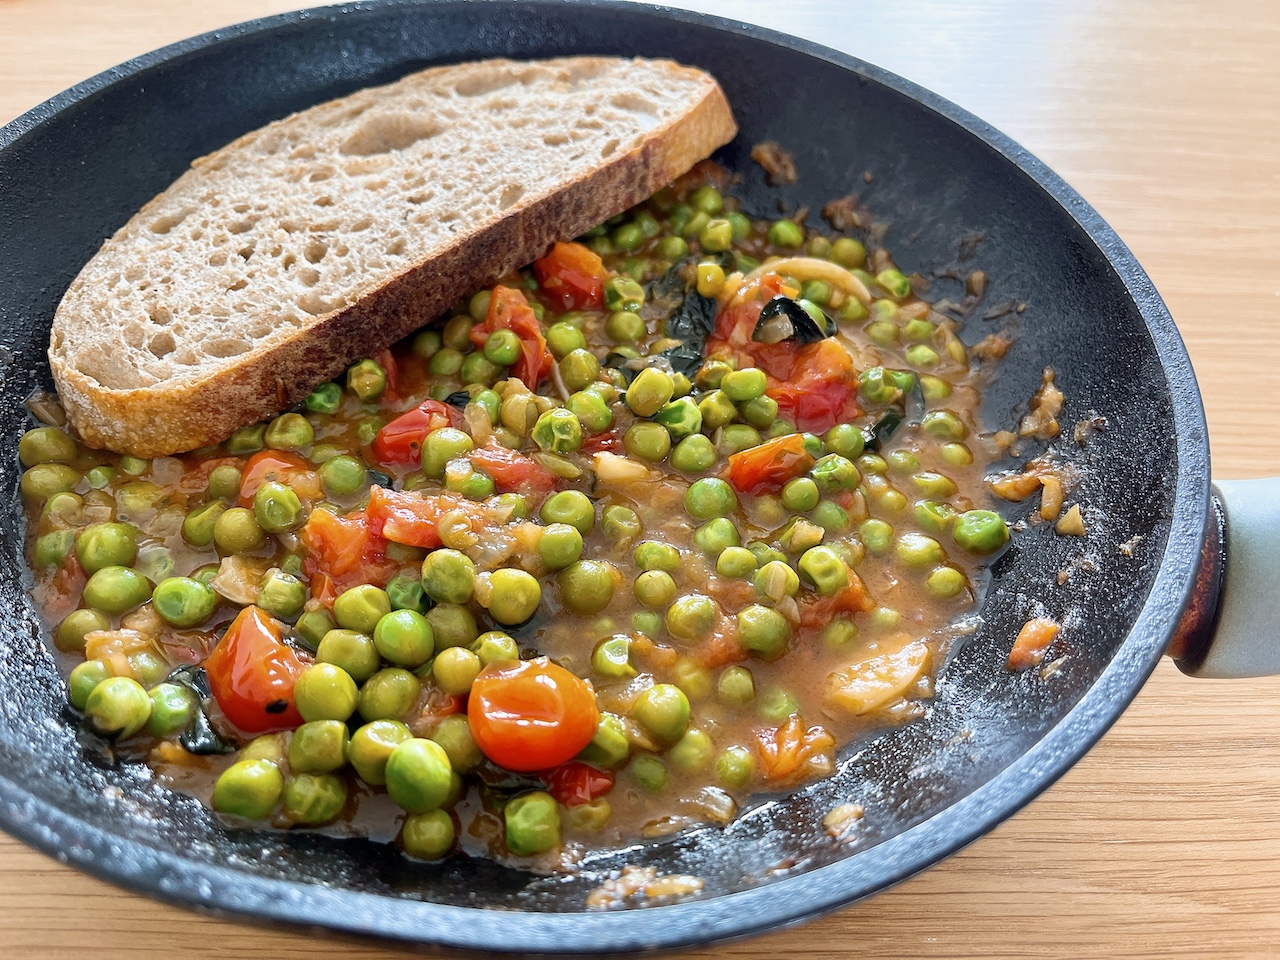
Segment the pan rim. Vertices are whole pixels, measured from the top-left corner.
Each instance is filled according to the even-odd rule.
[[[454,906],[259,877],[134,843],[127,857],[102,855],[122,842],[108,831],[31,795],[11,773],[0,774],[0,827],[63,862],[120,885],[186,907],[294,926],[324,926],[349,934],[473,951],[571,954],[594,954],[707,945],[792,925],[888,888],[964,847],[1028,803],[1065,773],[1111,726],[1154,669],[1189,599],[1209,509],[1209,454],[1204,409],[1184,343],[1152,282],[1114,230],[1066,182],[1012,139],[946,99],[853,56],[758,26],[683,10],[610,0],[571,4],[605,16],[615,10],[668,23],[693,23],[782,47],[829,63],[911,98],[992,148],[1033,182],[1076,223],[1104,255],[1146,324],[1172,395],[1177,471],[1168,540],[1146,602],[1124,642],[1082,699],[1028,751],[979,788],[927,820],[874,847],[824,867],[720,897],[618,912],[534,913]],[[88,104],[113,87],[234,40],[290,28],[311,20],[330,20],[419,8],[446,16],[451,8],[510,7],[564,9],[573,0],[364,0],[360,2],[282,13],[196,36],[136,57],[71,87],[0,128],[0,154],[63,111]]]

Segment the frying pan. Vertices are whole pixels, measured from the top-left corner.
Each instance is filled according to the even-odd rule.
[[[793,922],[876,892],[940,859],[994,826],[1048,786],[1097,740],[1130,701],[1172,639],[1191,670],[1207,662],[1201,652],[1218,610],[1224,519],[1210,491],[1204,416],[1188,359],[1172,322],[1145,274],[1098,215],[1023,149],[949,103],[860,61],[790,38],[713,19],[623,4],[373,3],[275,17],[179,44],[125,65],[63,94],[0,131],[0,422],[9,451],[25,425],[22,402],[33,388],[49,386],[43,359],[50,319],[63,290],[102,240],[199,155],[290,111],[435,63],[497,55],[532,57],[581,52],[672,57],[711,70],[725,87],[743,131],[716,159],[744,177],[738,192],[755,214],[822,203],[853,190],[890,228],[887,242],[902,267],[929,275],[956,264],[962,239],[983,236],[967,266],[989,273],[988,303],[1019,301],[1015,344],[985,402],[989,423],[1010,423],[1051,363],[1068,395],[1065,424],[1097,411],[1109,424],[1083,447],[1062,446],[1083,473],[1078,499],[1089,506],[1091,565],[1059,586],[1056,573],[1080,554],[1080,545],[1030,527],[998,562],[979,628],[946,667],[923,720],[847,746],[839,775],[787,797],[762,797],[737,824],[590,860],[575,879],[541,877],[466,858],[435,865],[410,862],[386,847],[303,832],[265,834],[225,830],[194,801],[162,791],[139,768],[100,769],[81,750],[26,590],[15,457],[0,460],[0,532],[0,824],[23,839],[110,880],[177,902],[276,920],[474,950],[598,953],[709,942]],[[585,894],[627,862],[704,878],[703,894],[683,902],[611,913],[587,912]],[[1051,678],[1005,671],[1007,644],[1039,599],[1064,621],[1069,654]],[[776,138],[794,153],[802,178],[781,190],[767,186],[747,154],[752,143]],[[865,826],[853,845],[837,845],[819,825],[828,809],[849,800],[866,806]],[[966,335],[972,341],[1005,321],[973,320]]]

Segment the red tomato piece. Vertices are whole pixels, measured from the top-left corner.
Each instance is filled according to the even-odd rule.
[[[588,682],[544,657],[526,661],[498,661],[485,666],[471,687],[468,705],[469,726],[476,743],[487,758],[508,770],[530,772],[556,767],[572,759],[593,739],[599,722],[599,711],[593,689]]]
[[[756,735],[762,770],[766,781],[773,783],[785,782],[795,779],[802,779],[802,766],[815,755],[830,752],[834,746],[834,739],[824,728],[817,726],[806,728],[801,718],[793,713],[780,727],[756,730]]]
[[[312,473],[307,463],[300,456],[286,452],[274,450],[264,450],[254,454],[243,467],[240,490],[237,501],[238,506],[251,508],[258,489],[266,482],[275,481],[290,484],[299,477]]]
[[[523,382],[532,390],[536,390],[538,382],[549,372],[552,361],[551,354],[547,351],[541,325],[522,291],[499,285],[492,290],[486,319],[472,328],[471,340],[478,347],[482,346],[490,333],[500,329],[511,329],[521,340],[521,355],[511,369],[512,375]]]
[[[401,395],[399,391],[400,383],[399,365],[390,349],[384,349],[376,354],[374,359],[384,370],[386,377],[386,385],[382,401],[396,401]]]
[[[303,723],[294,703],[294,688],[297,678],[307,665],[294,649],[283,642],[280,628],[265,612],[254,605],[242,609],[205,662],[205,668],[213,697],[229,720],[244,732],[253,734],[292,729]]]
[[[439,401],[429,399],[424,401],[415,408],[401,415],[380,429],[371,446],[372,455],[378,464],[390,468],[408,471],[418,469],[421,465],[421,449],[427,435],[440,427],[461,425],[462,418],[455,409]]]
[[[371,489],[367,511],[371,528],[387,541],[432,549],[441,545],[438,529],[439,518],[452,511],[461,511],[474,521],[484,520],[483,509],[481,505],[458,494],[446,493],[431,495],[389,490],[375,485]]]
[[[546,256],[534,262],[534,270],[543,292],[560,300],[562,310],[589,310],[600,309],[603,303],[603,286],[608,274],[601,258],[582,244],[557,242]]]
[[[611,771],[601,770],[581,762],[572,761],[540,774],[550,794],[563,806],[570,807],[588,803],[608,793],[614,785],[615,777]]]
[[[847,568],[848,574],[848,584],[833,596],[823,597],[815,593],[806,594],[799,605],[801,626],[807,629],[820,629],[842,614],[854,614],[871,610],[875,604],[859,576],[851,569]]]
[[[588,437],[582,443],[580,450],[584,455],[605,452],[622,455],[625,449],[622,438],[615,428],[608,431]]]
[[[727,479],[739,492],[757,495],[778,493],[787,481],[804,473],[815,463],[815,458],[805,449],[803,437],[799,434],[788,434],[729,456]]]
[[[489,475],[493,479],[498,492],[516,492],[532,496],[544,495],[557,487],[557,477],[531,457],[506,447],[491,438],[485,446],[475,450],[469,456],[473,466]]]
[[[354,511],[339,518],[326,510],[315,509],[299,533],[308,554],[303,567],[309,578],[321,573],[331,578],[338,593],[361,583],[385,585],[399,567],[386,556],[387,539],[382,536],[380,523],[376,529],[366,511]]]

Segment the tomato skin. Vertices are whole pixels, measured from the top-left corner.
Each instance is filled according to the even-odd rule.
[[[307,463],[299,456],[288,452],[273,450],[263,450],[253,455],[246,463],[243,469],[240,489],[236,506],[252,508],[256,492],[265,482],[278,481],[291,485],[290,480],[304,474],[312,473]]]
[[[804,446],[804,438],[799,434],[787,434],[730,456],[727,471],[727,479],[739,492],[757,495],[778,493],[788,480],[803,474],[815,463],[815,459]]]
[[[601,770],[581,762],[572,761],[540,774],[550,794],[563,806],[570,807],[588,803],[608,793],[614,785],[615,777],[612,771]]]
[[[386,556],[387,540],[381,533],[381,522],[375,528],[367,511],[354,511],[339,518],[325,510],[317,509],[312,512],[299,534],[307,553],[303,569],[310,578],[322,573],[332,579],[334,589],[339,592],[362,583],[385,585],[399,567]]]
[[[468,717],[471,734],[486,757],[503,768],[518,772],[536,772],[561,765],[576,756],[594,737],[599,721],[599,710],[591,684],[544,657],[526,661],[495,661],[484,668],[471,687],[468,704]]]
[[[557,242],[546,256],[534,262],[534,271],[544,292],[559,299],[562,310],[598,310],[603,305],[603,284],[608,275],[601,258],[582,244]]]
[[[556,488],[558,480],[555,475],[529,456],[510,449],[491,439],[486,445],[473,451],[469,458],[475,468],[482,470],[492,478],[499,492],[515,492],[536,496],[545,494]]]
[[[831,597],[823,597],[813,593],[807,594],[799,605],[800,619],[801,626],[806,629],[820,629],[830,623],[839,615],[869,612],[875,604],[860,577],[850,568],[846,567],[848,578],[847,585]]]
[[[230,721],[243,731],[254,734],[293,729],[303,722],[294,703],[294,688],[297,678],[307,664],[293,649],[283,642],[280,629],[264,611],[252,605],[241,610],[204,664],[211,691],[220,708]]]
[[[521,342],[521,355],[511,369],[511,374],[532,390],[536,390],[538,382],[549,373],[552,360],[551,354],[547,351],[541,325],[522,291],[500,285],[493,288],[486,319],[472,328],[470,336],[476,347],[482,347],[489,334],[501,329],[508,329],[516,333]]]
[[[367,512],[371,529],[383,540],[431,549],[442,545],[437,526],[441,517],[452,511],[459,511],[474,519],[483,519],[483,510],[480,504],[459,494],[445,493],[430,495],[390,490],[375,485],[371,489]]]
[[[386,385],[382,399],[386,401],[394,401],[400,398],[400,379],[399,366],[392,351],[388,348],[377,353],[374,359],[383,368],[386,378]]]
[[[421,464],[421,450],[427,434],[440,427],[461,425],[461,417],[456,410],[439,401],[428,399],[415,408],[401,415],[380,429],[371,446],[372,455],[379,464],[389,468],[409,471],[418,469]]]

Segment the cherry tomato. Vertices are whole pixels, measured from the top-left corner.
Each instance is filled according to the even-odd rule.
[[[293,649],[283,642],[280,629],[268,615],[256,606],[249,606],[242,609],[205,662],[205,668],[212,694],[223,712],[232,723],[247,733],[262,733],[296,728],[303,722],[294,703],[294,687],[298,676],[307,665]]]
[[[253,455],[246,463],[243,469],[240,489],[237,501],[238,506],[252,508],[257,490],[266,482],[275,481],[285,483],[292,487],[297,479],[309,474],[314,475],[307,463],[301,457],[291,453],[274,450],[263,450]]]
[[[485,446],[475,450],[470,455],[471,464],[491,476],[499,492],[517,492],[535,497],[548,493],[556,487],[557,477],[531,457],[510,449],[491,439]]]
[[[552,361],[539,321],[522,291],[499,285],[492,290],[486,319],[471,329],[471,340],[478,347],[482,346],[490,333],[500,329],[510,329],[521,339],[521,355],[511,369],[511,375],[524,382],[531,390],[536,390],[538,382],[549,372]]]
[[[435,429],[446,426],[460,426],[461,418],[454,409],[441,402],[428,399],[415,408],[401,415],[380,429],[371,446],[372,457],[382,466],[407,470],[417,470],[421,464],[421,449],[427,435]]]
[[[381,524],[375,529],[367,511],[355,511],[339,517],[325,510],[313,510],[299,534],[307,553],[303,568],[309,577],[321,574],[331,577],[335,589],[339,592],[361,583],[385,584],[399,567],[386,557],[387,539],[381,535]]]
[[[447,513],[459,511],[475,520],[483,520],[483,510],[480,504],[459,494],[443,493],[433,495],[389,490],[375,485],[371,489],[367,512],[371,528],[385,541],[431,549],[441,545],[438,527],[439,519]]]
[[[581,762],[572,761],[545,772],[541,776],[549,792],[563,806],[570,807],[590,802],[610,791],[614,785],[615,777],[611,771],[601,770]]]
[[[727,479],[740,492],[756,495],[778,493],[788,480],[803,474],[815,463],[815,458],[805,449],[803,437],[799,434],[788,434],[729,456]]]
[[[534,271],[544,292],[559,299],[563,310],[593,310],[601,308],[603,301],[603,283],[609,274],[599,256],[581,244],[557,242],[546,256],[534,262]]]
[[[485,666],[471,687],[467,714],[472,735],[482,752],[493,762],[512,771],[529,772],[548,769],[569,761],[593,739],[599,722],[599,711],[591,684],[545,658],[524,661],[498,661]]]

